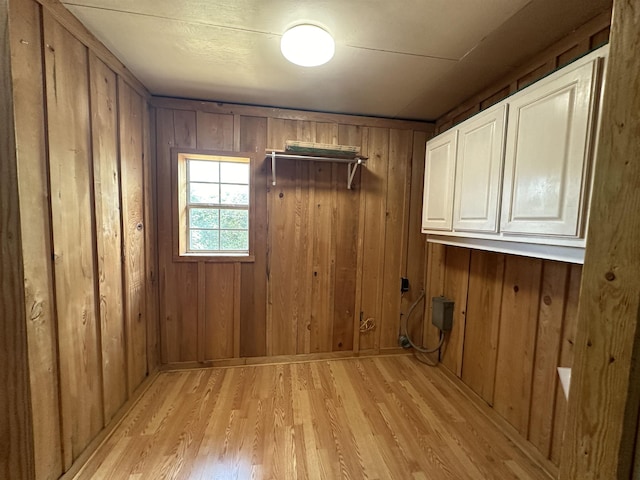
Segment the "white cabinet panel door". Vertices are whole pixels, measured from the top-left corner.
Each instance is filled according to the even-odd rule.
[[[524,234],[569,236],[580,236],[584,206],[585,180],[590,152],[590,141],[593,119],[594,84],[598,59],[584,65],[564,70],[545,79],[520,94],[516,94],[509,102],[508,130],[506,147],[501,227],[502,232]]]
[[[501,105],[479,114],[460,125],[458,136],[453,229],[461,231],[496,232],[498,225],[499,197],[501,189],[505,130],[507,105]]]
[[[457,129],[443,134],[427,142],[426,153],[424,194],[422,224],[422,230],[451,230],[452,224],[455,166],[455,161],[457,137]]]

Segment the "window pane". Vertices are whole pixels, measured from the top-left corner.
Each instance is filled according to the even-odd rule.
[[[220,230],[220,250],[225,250],[248,251],[248,231]]]
[[[219,250],[219,230],[190,230],[190,244],[189,249],[193,251],[204,250]]]
[[[249,189],[248,185],[229,185],[221,184],[221,204],[234,205],[249,205]]]
[[[189,160],[189,181],[212,182],[219,182],[219,162],[205,161],[193,160]]]
[[[243,163],[238,163],[223,162],[221,165],[221,183],[230,183],[249,184],[249,164]]]
[[[214,204],[219,203],[219,184],[190,183],[189,189],[190,197],[189,199],[190,203],[207,203]]]
[[[189,226],[192,228],[198,228],[215,229],[219,228],[219,210],[215,209],[192,208],[190,211]]]
[[[248,210],[220,210],[220,228],[227,229],[248,229]]]

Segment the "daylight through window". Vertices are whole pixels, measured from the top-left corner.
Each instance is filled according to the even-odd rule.
[[[180,153],[178,159],[186,181],[182,193],[184,200],[183,218],[186,224],[186,253],[205,253],[215,255],[249,255],[250,158],[240,157]]]

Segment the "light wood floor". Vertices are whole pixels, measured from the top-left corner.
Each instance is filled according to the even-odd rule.
[[[547,475],[520,450],[439,370],[422,365],[409,355],[278,365],[248,366],[161,373],[116,430],[78,474],[77,479],[364,479],[550,479]]]

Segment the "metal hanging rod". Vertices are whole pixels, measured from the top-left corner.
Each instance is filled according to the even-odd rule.
[[[353,158],[346,158],[292,154],[272,150],[267,152],[267,158],[271,158],[272,176],[272,185],[276,186],[276,160],[279,159],[301,160],[308,161],[325,162],[338,163],[346,163],[348,167],[347,189],[351,189],[353,180],[358,166],[366,164],[367,157],[357,156]]]

